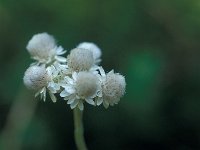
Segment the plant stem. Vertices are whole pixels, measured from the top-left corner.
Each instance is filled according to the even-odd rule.
[[[81,111],[77,108],[76,107],[73,111],[74,117],[74,135],[76,146],[78,150],[87,150],[87,149],[84,138],[84,131],[83,127],[82,118],[83,112]]]

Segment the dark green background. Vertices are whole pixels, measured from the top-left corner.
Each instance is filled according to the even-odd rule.
[[[28,53],[25,48],[27,43],[34,33],[47,32],[55,36],[59,44],[69,51],[81,42],[86,41],[94,42],[102,49],[103,55],[101,64],[107,72],[113,69],[117,72],[125,75],[127,84],[126,94],[121,100],[119,104],[106,110],[102,107],[92,107],[87,105],[84,114],[85,135],[87,144],[90,150],[196,150],[200,149],[200,1],[196,0],[76,0],[0,0],[0,62],[1,66],[0,73],[0,134],[5,130],[8,115],[13,105],[20,101],[28,102],[37,106],[29,124],[25,125],[20,125],[21,129],[16,135],[16,139],[21,139],[21,144],[20,149],[25,150],[58,150],[75,149],[73,137],[73,121],[72,112],[66,102],[61,99],[54,105],[49,98],[45,103],[39,100],[35,101],[32,94],[24,87],[22,78],[25,70],[32,61]],[[18,124],[23,118],[19,114],[25,114],[29,108],[21,107],[22,109],[16,111],[16,120]],[[12,145],[14,138],[10,137],[7,141]],[[14,131],[14,127],[11,124],[8,131]],[[0,142],[4,144],[5,136]]]

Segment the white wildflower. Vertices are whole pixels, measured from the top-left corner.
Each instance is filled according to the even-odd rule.
[[[44,66],[32,66],[30,67],[26,70],[23,80],[24,80],[24,82],[25,86],[30,89],[39,91],[35,94],[35,97],[39,95],[40,95],[41,99],[46,100],[46,87],[48,83],[49,77],[46,71]]]
[[[69,100],[68,101],[67,103],[71,105],[69,106],[73,109],[78,106],[79,109],[82,110],[84,109],[83,102],[84,104],[84,101],[92,105],[95,105],[93,99],[96,95],[99,89],[99,84],[97,76],[89,72],[82,72],[76,73],[75,71],[72,75],[72,78],[71,78],[67,76],[65,78],[65,82],[66,82],[65,86],[63,86],[64,89],[60,94],[61,97],[64,97],[65,100]]]
[[[27,47],[26,47],[28,51],[32,57],[34,59],[40,63],[48,64],[49,63],[56,60],[60,62],[66,62],[66,58],[58,55],[61,55],[65,53],[65,52],[61,46],[57,46],[54,37],[50,35],[47,33],[41,33],[34,35],[28,43]]]
[[[123,76],[117,73],[114,73],[113,69],[112,71],[111,71],[107,74],[105,74],[105,72],[102,67],[98,70],[100,70],[101,77],[100,75],[101,86],[102,88],[98,95],[98,97],[96,103],[98,105],[99,105],[103,102],[104,107],[107,108],[108,108],[109,105],[113,106],[113,105],[118,103],[119,102],[121,97],[124,95],[125,91],[126,84],[125,79]]]
[[[70,54],[67,58],[67,60],[69,68],[73,70],[74,71],[80,72],[81,71],[88,71],[94,64],[94,60],[92,52],[89,50],[82,49],[78,48],[74,48],[76,49],[71,50]]]
[[[77,47],[78,48],[86,49],[90,50],[93,54],[93,56],[96,64],[97,63],[98,63],[102,60],[100,58],[102,54],[101,51],[101,50],[96,44],[89,42],[84,42],[80,43]]]

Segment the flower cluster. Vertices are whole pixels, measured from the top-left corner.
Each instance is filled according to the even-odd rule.
[[[47,33],[40,33],[33,36],[28,43],[27,47],[26,47],[31,56],[36,62],[32,63],[26,71],[23,79],[26,87],[36,91],[35,96],[40,96],[45,102],[46,98],[46,94],[48,93],[53,102],[57,101],[55,94],[59,94],[59,96],[66,100],[68,105],[73,109],[77,107],[81,110],[85,109],[84,108],[84,102],[94,106],[98,106],[102,104],[106,109],[110,105],[112,106],[120,101],[120,98],[124,95],[125,91],[126,84],[124,76],[114,72],[113,70],[106,74],[102,67],[99,64],[101,60],[101,50],[98,46],[93,43],[87,42],[80,43],[77,47],[71,50],[69,54],[66,58],[61,56],[67,52],[60,46],[57,46],[56,41],[53,36],[52,36]]]

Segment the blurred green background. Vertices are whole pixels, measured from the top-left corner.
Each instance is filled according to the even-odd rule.
[[[85,0],[58,0],[54,1],[46,0],[0,0],[0,61],[1,67],[0,80],[0,143],[1,149],[28,150],[75,150],[75,144],[73,138],[73,119],[72,112],[66,102],[60,100],[54,105],[49,98],[45,103],[39,100],[34,100],[34,94],[24,88],[22,78],[26,69],[32,61],[25,47],[33,34],[44,32],[54,35],[60,45],[69,51],[81,42],[85,41],[94,42],[101,48],[103,53],[101,65],[108,71],[112,69],[126,76],[127,87],[126,94],[119,104],[106,110],[102,107],[94,107],[86,106],[84,114],[85,136],[89,150],[200,150],[200,144],[200,1],[196,0]]]

